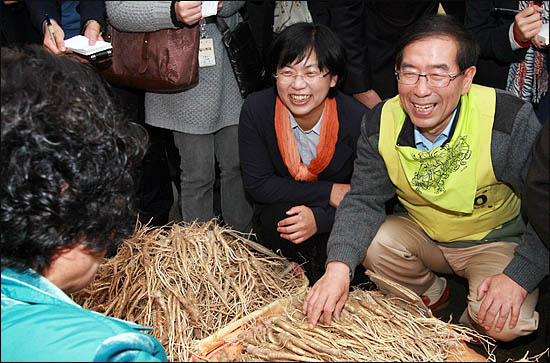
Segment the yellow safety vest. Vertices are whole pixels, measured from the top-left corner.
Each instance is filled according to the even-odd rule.
[[[397,145],[397,140],[404,123],[406,115],[397,96],[387,101],[383,107],[380,120],[379,151],[384,160],[391,181],[396,186],[398,198],[412,219],[421,226],[431,239],[441,242],[480,240],[490,232],[519,215],[521,203],[520,198],[508,185],[498,182],[493,172],[490,147],[496,100],[495,89],[472,84],[470,91],[461,97],[461,106],[456,127],[451,139],[443,146],[424,152],[413,147]]]

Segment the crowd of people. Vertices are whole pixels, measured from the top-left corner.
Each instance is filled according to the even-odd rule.
[[[168,213],[175,203],[184,222],[206,222],[217,216],[223,224],[245,233],[253,232],[259,243],[303,265],[311,286],[302,306],[310,327],[339,318],[358,268],[370,270],[415,292],[430,310],[442,309],[452,299],[446,275],[456,274],[468,282],[467,306],[459,322],[505,343],[539,329],[538,286],[549,273],[550,223],[548,45],[538,33],[548,20],[549,1],[402,1],[218,1],[216,15],[202,17],[201,1],[2,1],[1,106],[1,168],[2,360],[88,360],[162,361],[167,359],[160,342],[142,331],[148,328],[86,310],[74,303],[68,296],[91,282],[102,259],[115,253],[118,246],[131,232],[136,220],[160,226],[170,222]],[[200,26],[201,38],[212,40],[215,63],[200,66],[198,85],[177,93],[157,93],[108,85],[90,64],[74,61],[63,41],[80,33],[92,43],[103,39],[108,24],[122,32],[144,32]],[[263,89],[242,97],[215,18],[224,18],[230,29],[247,20],[270,78]],[[31,30],[23,37],[16,29],[27,26]],[[47,20],[53,24],[54,39],[46,29]],[[20,348],[30,338],[35,343],[27,349]],[[179,198],[174,203],[172,183]]]

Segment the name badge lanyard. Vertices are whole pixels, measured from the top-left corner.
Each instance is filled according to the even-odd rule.
[[[206,23],[204,18],[201,18],[199,22],[200,35],[199,58],[199,67],[206,67],[215,65],[215,58],[213,40],[212,38],[207,38],[206,31],[206,26],[205,28]]]

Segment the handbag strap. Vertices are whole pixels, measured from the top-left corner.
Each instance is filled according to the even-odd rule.
[[[226,33],[229,29],[229,28],[226,22],[219,16],[217,16],[216,19],[216,24],[218,29],[222,35]]]
[[[138,70],[139,73],[141,74],[145,73],[148,67],[148,48],[149,44],[150,34],[151,33],[147,32],[145,34],[144,32],[144,37],[142,46],[141,59],[140,66]]]

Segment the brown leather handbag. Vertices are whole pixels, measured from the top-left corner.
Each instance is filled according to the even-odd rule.
[[[118,86],[141,89],[151,92],[178,92],[192,87],[198,83],[199,26],[195,26],[178,29],[166,29],[145,33],[121,32],[112,27],[108,28],[107,40],[112,41],[113,53],[111,60],[97,65],[100,75],[109,82]]]

